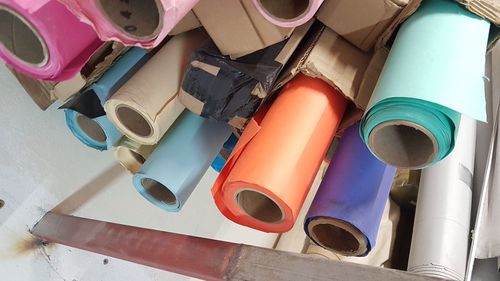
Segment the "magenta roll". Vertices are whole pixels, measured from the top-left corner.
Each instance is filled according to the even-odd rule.
[[[130,0],[126,1],[120,0],[58,0],[65,4],[80,20],[92,26],[103,41],[117,41],[129,46],[136,46],[144,48],[153,48],[160,44],[161,42],[181,19],[198,3],[198,0]]]
[[[75,76],[82,68],[92,55],[102,44],[91,27],[81,22],[62,4],[54,0],[31,1],[21,0],[0,0],[0,57],[8,64],[17,71],[37,79],[53,81],[60,81],[67,80]]]

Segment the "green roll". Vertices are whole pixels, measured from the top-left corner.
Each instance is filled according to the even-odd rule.
[[[376,157],[385,162],[396,167],[416,169],[429,166],[443,159],[453,150],[460,121],[460,115],[464,114],[481,121],[486,121],[486,107],[484,93],[485,54],[488,41],[489,23],[485,20],[464,9],[461,5],[451,0],[424,0],[420,8],[401,26],[367,108],[360,129],[361,137]]]

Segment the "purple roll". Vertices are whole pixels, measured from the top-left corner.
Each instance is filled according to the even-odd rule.
[[[381,219],[396,169],[383,163],[373,156],[359,136],[359,125],[354,125],[346,130],[333,157],[306,217],[304,227],[306,234],[318,245],[331,251],[347,256],[366,256],[375,245]]]

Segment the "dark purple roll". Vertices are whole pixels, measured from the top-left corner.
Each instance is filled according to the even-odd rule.
[[[328,169],[305,219],[304,228],[306,233],[315,243],[324,248],[346,256],[366,256],[375,245],[381,219],[396,169],[383,163],[373,156],[359,136],[359,125],[353,125],[345,131]]]

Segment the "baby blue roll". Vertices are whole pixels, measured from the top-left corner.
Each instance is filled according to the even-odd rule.
[[[480,121],[486,121],[486,110],[484,92],[485,57],[490,23],[467,10],[454,0],[424,0],[420,8],[401,26],[374,91],[362,121],[360,132],[363,139],[373,154],[386,163],[401,168],[417,169],[429,166],[443,159],[453,150],[460,121],[461,113]]]
[[[118,142],[123,135],[108,119],[105,115],[93,118],[89,118],[83,114],[74,109],[67,108],[65,111],[66,122],[68,127],[76,138],[86,145],[97,150],[108,150]],[[83,106],[103,107],[104,103],[148,60],[149,54],[141,48],[135,47],[130,50],[124,55],[107,71],[103,75],[99,80],[84,90],[80,95],[96,95],[101,103]]]
[[[178,212],[186,202],[215,157],[231,134],[230,126],[225,123],[206,119],[188,111],[184,111],[169,129],[156,148],[143,165],[140,171],[133,176],[133,185],[143,197],[158,207],[170,212]]]

